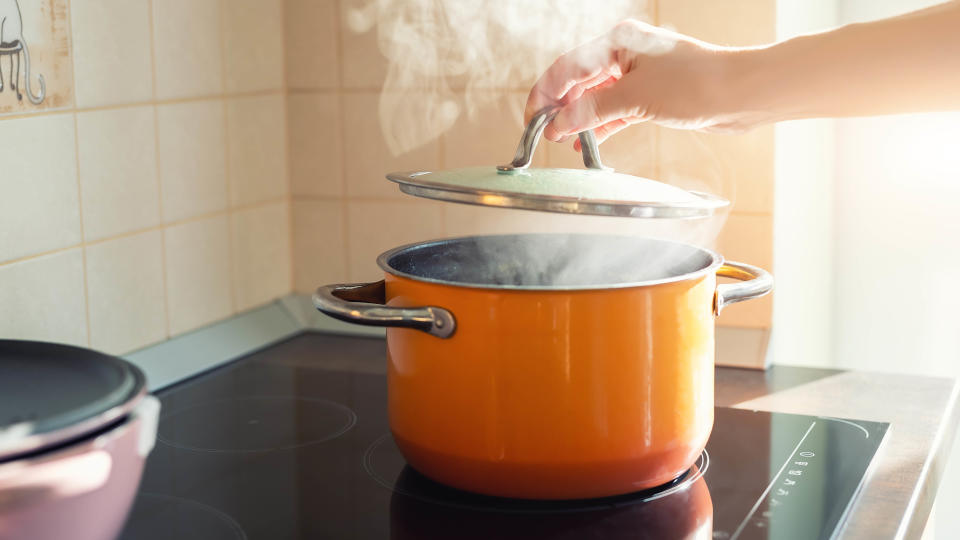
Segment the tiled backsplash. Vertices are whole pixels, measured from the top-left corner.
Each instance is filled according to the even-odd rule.
[[[377,279],[376,254],[395,245],[449,235],[546,230],[630,231],[688,239],[698,230],[691,224],[547,215],[437,203],[405,196],[383,178],[386,171],[491,164],[510,159],[521,130],[520,117],[527,83],[490,91],[496,98],[436,139],[404,155],[391,156],[380,129],[379,91],[387,69],[374,32],[354,33],[345,22],[353,0],[51,0],[21,4],[24,40],[30,44],[32,92],[43,75],[46,95],[40,105],[16,96],[9,83],[0,94],[0,168],[0,337],[44,339],[87,345],[118,354],[197,328],[294,290],[306,293],[323,283]],[[606,162],[623,171],[693,186],[706,177],[708,187],[736,201],[716,244],[724,256],[770,268],[772,257],[773,132],[767,128],[737,137],[683,133],[637,125],[600,147]],[[774,37],[774,0],[739,0],[720,4],[703,0],[660,0],[638,15],[715,42],[753,45]],[[720,319],[722,325],[769,327],[770,299],[731,306]],[[579,156],[568,147],[548,143],[534,158],[539,165],[580,167]]]
[[[375,258],[382,251],[401,244],[445,236],[503,232],[544,231],[631,231],[713,244],[713,236],[691,224],[574,217],[501,210],[437,203],[404,195],[384,177],[385,172],[494,164],[511,159],[522,128],[520,114],[526,98],[525,83],[513,88],[489,89],[497,97],[471,116],[464,114],[440,137],[400,156],[391,155],[380,129],[379,95],[387,70],[375,30],[357,34],[347,24],[351,11],[366,3],[349,0],[332,1],[286,0],[287,114],[293,204],[294,282],[296,291],[309,294],[319,284],[379,279]],[[605,163],[627,173],[663,179],[691,188],[705,187],[736,201],[714,246],[726,257],[772,269],[773,130],[767,127],[740,136],[695,134],[637,125],[600,146]],[[775,1],[771,0],[740,0],[719,3],[706,0],[658,0],[636,15],[713,42],[736,45],[765,43],[775,39]],[[769,328],[772,303],[770,298],[733,305],[724,311],[719,323],[727,326]],[[569,147],[543,142],[534,162],[542,166],[583,167],[579,155]]]
[[[47,97],[38,105],[17,98],[8,81],[0,98],[0,132],[6,142],[0,148],[0,337],[64,341],[121,353],[185,332],[288,293],[291,287],[290,216],[287,159],[283,39],[284,7],[282,0],[126,0],[21,2],[24,39],[29,43],[35,92],[37,75],[44,75]],[[7,67],[8,56],[0,56],[0,65]]]

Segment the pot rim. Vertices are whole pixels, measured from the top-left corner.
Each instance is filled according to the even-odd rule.
[[[603,290],[648,287],[696,279],[715,272],[724,262],[724,258],[716,252],[702,247],[687,243],[641,236],[582,233],[521,233],[517,234],[472,235],[416,242],[396,247],[380,254],[377,258],[377,264],[385,273],[415,281],[471,289],[530,291],[558,291],[562,292]],[[608,284],[535,286],[525,285],[500,285],[451,281],[418,276],[397,270],[388,264],[389,259],[405,251],[425,247],[484,238],[505,237],[530,237],[532,236],[599,236],[613,238],[628,238],[691,248],[709,256],[711,260],[710,264],[695,271],[659,279],[634,282],[612,283]]]

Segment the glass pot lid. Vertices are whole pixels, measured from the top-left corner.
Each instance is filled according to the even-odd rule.
[[[547,123],[555,116],[559,109],[552,107],[540,111],[533,117],[522,135],[515,157],[509,165],[475,167],[441,171],[395,172],[387,175],[388,179],[399,184],[400,191],[408,194],[438,200],[496,207],[578,214],[647,218],[708,218],[718,209],[728,205],[729,201],[713,195],[686,190],[653,180],[615,172],[602,164],[594,134],[590,130],[579,133],[585,169],[547,168],[530,168],[534,150]]]

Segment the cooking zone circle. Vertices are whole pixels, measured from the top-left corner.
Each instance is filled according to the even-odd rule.
[[[127,539],[146,540],[174,538],[185,540],[245,540],[247,536],[240,525],[231,517],[220,510],[199,502],[179,497],[150,493],[141,493],[136,499],[126,528],[121,535],[121,540]]]
[[[423,501],[450,507],[500,513],[537,513],[548,514],[604,510],[653,501],[687,489],[701,478],[709,467],[709,455],[705,449],[691,468],[674,480],[658,487],[638,492],[606,498],[570,500],[531,500],[496,497],[466,492],[437,483],[420,474],[407,464],[390,434],[385,434],[372,443],[364,453],[363,464],[368,475],[379,484],[391,491]]]
[[[207,452],[261,452],[290,449],[328,441],[341,436],[355,425],[358,416],[349,408],[331,400],[284,396],[252,396],[199,403],[174,412],[161,418],[158,437],[158,441],[173,447],[187,450]]]

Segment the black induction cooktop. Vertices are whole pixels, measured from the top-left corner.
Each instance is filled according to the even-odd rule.
[[[693,468],[672,484],[644,492],[612,498],[562,502],[513,500],[473,495],[436,484],[407,466],[389,435],[386,411],[385,353],[383,340],[306,333],[159,392],[163,407],[157,445],[148,460],[141,487],[122,538],[126,540],[179,539],[426,539],[741,538],[814,539],[837,535],[889,425],[863,421],[717,408],[710,442]]]

